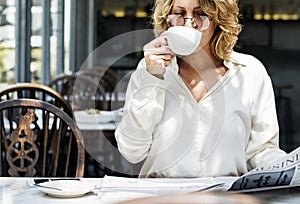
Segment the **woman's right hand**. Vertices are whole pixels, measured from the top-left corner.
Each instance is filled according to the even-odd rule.
[[[165,32],[164,34],[163,32],[162,35],[155,39],[150,42],[143,47],[143,50],[146,63],[146,68],[148,72],[157,77],[161,79],[163,79],[163,75],[165,74],[166,70],[166,68],[170,65],[171,61],[171,60],[174,55],[168,46],[168,45]]]

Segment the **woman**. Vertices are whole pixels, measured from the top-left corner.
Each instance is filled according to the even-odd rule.
[[[115,133],[119,150],[128,161],[135,163],[145,160],[139,177],[197,177],[220,176],[239,176],[254,168],[287,154],[279,148],[278,126],[273,91],[271,81],[262,63],[254,57],[232,51],[242,27],[238,22],[238,8],[236,0],[156,0],[153,17],[155,33],[157,38],[144,46],[144,58],[139,64],[128,85],[123,118]],[[198,49],[193,53],[187,56],[177,56],[169,49],[165,31],[171,26],[181,26],[190,27],[202,32],[202,38]]]

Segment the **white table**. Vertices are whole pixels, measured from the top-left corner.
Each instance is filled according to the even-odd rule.
[[[122,116],[121,108],[120,110],[110,111],[101,111],[100,109],[100,114],[90,114],[86,111],[82,110],[83,111],[75,111],[74,114],[78,127],[82,130],[93,130],[97,131],[102,130],[115,130],[117,126],[117,124],[120,120]]]
[[[117,126],[115,122],[103,123],[83,123],[77,122],[78,127],[82,130],[92,130],[96,131],[107,130],[115,130]]]
[[[97,191],[89,193],[81,197],[73,198],[58,198],[52,197],[47,195],[41,191],[36,187],[29,187],[27,181],[33,178],[20,178],[4,177],[0,177],[0,203],[3,204],[58,204],[62,203],[83,204],[100,204],[114,203],[118,202],[139,197],[143,197],[148,195],[144,193],[124,192],[117,191],[111,192],[106,192],[98,193]],[[96,187],[100,187],[102,182],[102,178],[83,178],[80,179],[89,182]]]
[[[3,204],[58,204],[62,203],[79,204],[102,204],[115,203],[141,197],[150,197],[161,196],[159,190],[154,193],[145,192],[130,188],[128,185],[124,185],[123,190],[114,190],[106,191],[104,190],[99,193],[99,190],[96,190],[83,196],[75,198],[57,198],[49,196],[42,192],[36,187],[30,187],[27,182],[33,178],[20,178],[4,177],[0,177],[0,203]],[[247,194],[267,201],[271,204],[287,203],[292,204],[296,204],[300,203],[300,187],[296,188],[282,189],[258,192]],[[83,178],[80,179],[90,183],[96,187],[102,187],[103,178]],[[119,184],[122,184],[122,179],[120,179]],[[226,191],[223,195],[227,195]],[[174,194],[180,194],[180,192]]]

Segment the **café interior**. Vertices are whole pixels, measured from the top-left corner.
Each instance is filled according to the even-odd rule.
[[[32,107],[33,103],[26,102],[24,98],[44,101],[37,105],[41,112],[46,111],[48,103],[53,103],[65,112],[65,115],[55,114],[54,118],[67,118],[65,123],[73,133],[68,133],[63,127],[58,134],[69,135],[67,139],[71,147],[76,140],[76,152],[71,148],[65,148],[66,155],[60,155],[54,162],[57,166],[42,165],[41,177],[52,175],[63,177],[67,176],[89,178],[102,178],[107,175],[133,178],[137,176],[142,164],[131,165],[119,154],[114,136],[114,131],[121,118],[127,84],[132,72],[143,57],[143,46],[154,38],[150,17],[152,12],[153,0],[4,0],[0,0],[0,101],[16,100],[2,105],[4,109],[10,106]],[[297,123],[300,119],[300,80],[300,0],[238,0],[241,16],[240,21],[243,27],[235,50],[253,55],[261,60],[272,80],[276,102],[276,107],[280,131],[280,147],[285,151],[290,152],[300,145],[300,131]],[[259,198],[267,199],[275,194],[259,194]],[[40,113],[39,117],[43,117],[43,121],[57,121],[46,117]],[[5,172],[6,168],[0,171],[2,177],[9,177]],[[43,134],[53,135],[51,127],[45,127],[50,130]],[[1,139],[1,152],[5,146],[5,141]],[[12,124],[2,126],[1,121],[1,128],[12,128]],[[8,197],[3,193],[0,201],[4,201]],[[97,124],[86,123],[85,121],[97,121]],[[29,177],[33,177],[35,172],[30,170]],[[97,111],[102,113],[102,117],[97,118]],[[59,144],[57,149],[51,149],[52,153],[56,150],[60,153]],[[49,145],[43,138],[44,148]],[[90,98],[90,93],[94,94],[92,104]],[[81,163],[81,167],[76,166],[74,162]],[[84,147],[80,144],[80,140],[84,140]],[[17,177],[25,175],[9,174]],[[68,175],[61,172],[71,171]],[[103,88],[97,88],[100,83]],[[5,188],[0,186],[4,193]],[[35,120],[32,115],[31,122]],[[85,96],[81,98],[84,91]],[[72,119],[71,123],[68,118]]]

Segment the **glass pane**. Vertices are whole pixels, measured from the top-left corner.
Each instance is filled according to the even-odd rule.
[[[30,65],[31,77],[31,82],[34,83],[40,83],[41,76],[41,72],[42,62],[41,64],[42,56],[42,49],[41,51],[42,43],[42,30],[43,22],[42,24],[43,16],[43,11],[41,3],[36,2],[38,1],[33,1],[33,5],[31,9],[32,20],[31,31],[32,29],[31,44],[31,58],[32,60]]]
[[[14,2],[12,1],[0,1],[0,82],[1,86],[4,85],[8,83],[14,83],[15,81],[14,75],[15,59],[15,26],[14,28],[15,22],[15,9]]]
[[[42,1],[40,0],[32,0],[33,7],[34,6],[42,6]]]

